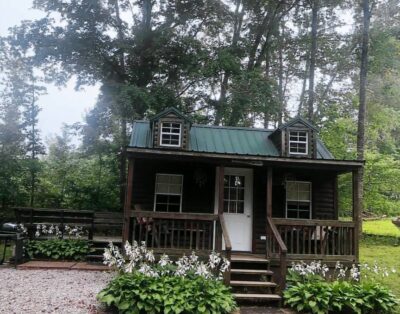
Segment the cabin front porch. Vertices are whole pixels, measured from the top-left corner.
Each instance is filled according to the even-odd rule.
[[[328,264],[333,264],[337,261],[352,263],[358,260],[358,234],[360,199],[359,180],[359,165],[350,165],[327,163],[316,166],[306,163],[299,165],[296,160],[286,164],[270,162],[248,162],[213,158],[200,160],[192,156],[178,160],[170,156],[162,157],[149,154],[132,154],[129,164],[127,194],[124,215],[123,240],[146,242],[147,246],[156,252],[179,256],[194,251],[199,255],[207,255],[213,250],[220,252],[231,261],[231,268],[224,280],[234,288],[238,299],[250,299],[279,300],[279,292],[284,288],[287,269],[292,261],[309,260],[320,260]],[[282,192],[284,180],[296,178],[312,182],[313,189],[311,198],[313,209],[309,219],[288,218],[286,201]],[[182,190],[179,210],[169,212],[157,210],[157,195],[158,183],[156,176],[160,174],[182,175]],[[337,206],[337,174],[351,172],[353,176],[353,221],[339,221]],[[240,197],[236,196],[233,200],[227,197],[227,190],[234,188],[229,185],[229,180],[240,180],[244,182],[243,192],[235,191],[236,195],[243,194],[243,204],[238,205]],[[235,212],[231,212],[230,203],[235,201]],[[243,235],[249,235],[243,241]],[[240,220],[231,219],[239,216]]]

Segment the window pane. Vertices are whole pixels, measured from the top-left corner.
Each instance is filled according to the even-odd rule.
[[[290,153],[305,154],[307,153],[308,137],[308,133],[304,131],[292,131],[290,132],[289,133],[289,151]]]
[[[231,213],[236,213],[236,202],[231,202],[229,203],[229,207],[228,211]]]
[[[225,201],[224,202],[224,212],[229,212],[229,201],[227,200]]]
[[[168,195],[158,194],[156,196],[156,202],[158,203],[162,203],[166,204],[168,201]]]
[[[165,145],[178,146],[180,145],[181,125],[182,124],[177,123],[164,122],[161,126],[161,145]]]
[[[168,212],[179,212],[180,210],[180,205],[173,205],[175,204],[171,205],[171,203],[168,208]]]
[[[155,209],[158,211],[180,211],[180,209],[182,190],[183,176],[179,175],[157,174],[156,177],[156,187]]]
[[[169,181],[170,176],[166,175],[157,175],[157,178],[156,179],[158,183],[168,183]]]
[[[290,181],[286,183],[286,199],[287,217],[292,218],[309,219],[311,211],[311,182],[302,182]]]
[[[167,204],[161,204],[157,203],[156,206],[156,211],[160,211],[164,212],[169,211],[167,210],[168,206]]]
[[[157,184],[156,193],[168,193],[168,185],[163,183],[159,183]]]
[[[224,186],[225,184],[224,193],[224,211],[231,213],[244,213],[244,206],[245,176],[225,175],[224,178]]]
[[[238,201],[237,204],[237,213],[239,213],[243,214],[244,212],[244,202],[242,201]]]

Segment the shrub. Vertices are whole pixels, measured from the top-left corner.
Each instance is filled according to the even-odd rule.
[[[122,274],[117,277],[103,290],[98,295],[98,299],[109,306],[113,305],[118,309],[120,313],[229,313],[235,309],[236,305],[229,288],[223,285],[221,281],[213,279],[208,279],[198,275],[190,276],[176,276],[164,275],[157,277],[149,276],[136,271],[135,272]]]
[[[385,287],[371,280],[379,276],[389,276],[389,271],[385,268],[380,267],[376,264],[371,267],[366,264],[347,268],[340,264],[337,264],[333,273],[328,275],[327,267],[319,262],[313,262],[309,264],[301,263],[293,264],[288,274],[288,287],[284,292],[285,303],[300,312],[323,313],[389,313],[393,311],[398,302],[395,296]],[[360,282],[361,275],[365,277],[365,281]],[[349,278],[348,282],[343,279]]]
[[[104,264],[119,269],[119,276],[112,281],[105,289],[98,294],[98,299],[108,305],[113,305],[122,313],[230,313],[236,306],[229,287],[224,286],[221,280],[225,271],[229,268],[229,262],[217,253],[212,251],[207,260],[202,260],[193,253],[189,256],[183,256],[174,262],[165,254],[157,262],[152,250],[148,250],[144,242],[140,246],[135,242],[131,245],[127,242],[124,247],[124,254],[111,243],[104,253]]]
[[[387,288],[375,283],[355,283],[345,281],[323,282],[317,282],[297,283],[284,291],[285,304],[300,312],[321,314],[326,313],[357,313],[361,314],[374,313],[391,313],[394,309],[398,302],[395,297]]]
[[[29,258],[48,258],[58,260],[83,260],[87,254],[91,252],[91,248],[89,242],[85,240],[75,239],[49,239],[47,240],[31,240],[26,243],[25,247],[25,251]]]

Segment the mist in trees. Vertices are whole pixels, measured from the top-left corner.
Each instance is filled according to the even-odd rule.
[[[333,0],[231,0],[155,1],[103,0],[89,1],[33,0],[32,5],[46,13],[46,18],[25,22],[10,29],[9,35],[1,39],[2,50],[0,64],[3,71],[0,103],[1,183],[0,194],[2,206],[25,205],[95,209],[118,209],[123,201],[126,176],[126,158],[124,148],[128,142],[132,120],[150,117],[168,106],[176,107],[193,118],[196,122],[221,125],[273,128],[289,118],[299,114],[310,120],[321,129],[321,136],[337,159],[357,158],[357,142],[359,105],[365,109],[365,137],[363,141],[367,165],[365,171],[365,210],[373,212],[396,212],[400,196],[398,177],[400,107],[399,64],[400,41],[397,17],[400,9],[396,1],[368,1],[369,11],[374,5],[367,36],[368,58],[363,57],[364,38],[363,1]],[[65,127],[63,134],[48,140],[46,153],[36,124],[44,82],[61,86],[73,77],[79,86],[97,83],[102,86],[95,107],[86,115],[85,122]],[[363,59],[366,63],[365,97],[363,101],[359,71]],[[71,137],[79,137],[79,145],[72,145]],[[344,194],[342,207],[347,208],[348,196]],[[345,177],[339,184],[343,187],[350,183]],[[10,60],[21,66],[10,65]],[[11,66],[19,71],[8,71]]]

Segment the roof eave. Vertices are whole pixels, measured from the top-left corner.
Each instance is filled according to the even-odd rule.
[[[239,160],[248,161],[276,162],[283,163],[301,165],[313,165],[340,166],[353,169],[364,167],[365,160],[361,161],[357,160],[347,160],[325,159],[296,158],[292,157],[267,156],[251,155],[229,154],[221,153],[199,152],[190,151],[170,150],[135,147],[127,147],[127,152],[133,153],[154,154],[164,156],[176,156],[199,157],[221,159]]]

